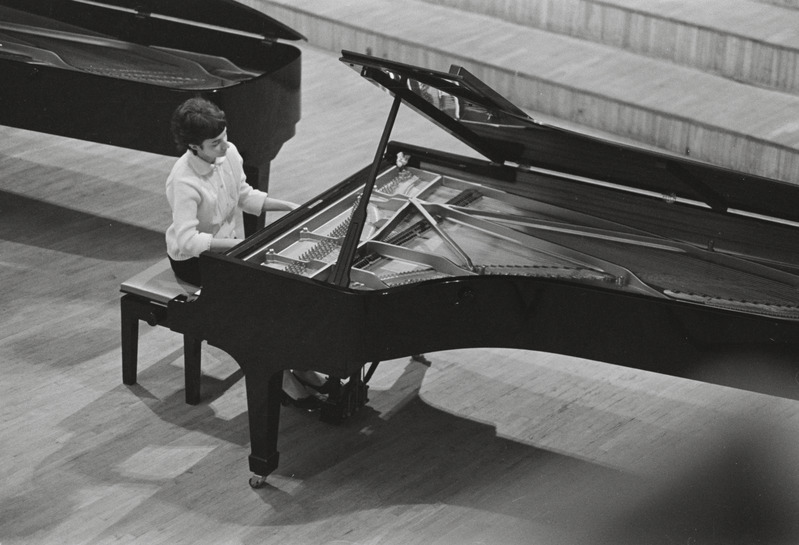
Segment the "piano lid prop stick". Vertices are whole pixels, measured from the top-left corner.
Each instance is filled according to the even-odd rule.
[[[424,207],[417,198],[411,198],[410,202],[422,215],[430,224],[437,233],[464,261],[470,271],[474,271],[475,269],[474,265],[470,258],[450,236],[440,228],[439,223]]]
[[[350,271],[365,222],[367,218],[367,210],[373,188],[377,178],[378,172],[401,102],[400,96],[396,94],[371,167],[370,173],[357,206],[353,213],[352,218],[334,269],[332,283],[340,287],[348,287],[350,282]]]

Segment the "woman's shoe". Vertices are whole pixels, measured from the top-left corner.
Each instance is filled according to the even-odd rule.
[[[326,394],[331,395],[337,393],[341,386],[341,382],[339,378],[328,377],[323,385],[318,387],[310,386],[315,389],[321,394]]]
[[[311,388],[321,394],[331,394],[337,391],[341,385],[340,379],[331,377],[328,376],[325,381],[321,386],[310,383],[296,374],[292,372],[297,381],[307,388]]]
[[[290,406],[311,412],[320,409],[322,405],[322,401],[314,395],[299,399],[295,399],[291,397],[283,390],[281,393],[281,404],[284,406]]]

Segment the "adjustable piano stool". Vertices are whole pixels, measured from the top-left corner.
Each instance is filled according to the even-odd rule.
[[[137,366],[139,319],[152,326],[169,326],[167,303],[172,299],[181,295],[192,294],[198,291],[198,287],[180,280],[174,274],[166,258],[129,279],[121,284],[120,291],[125,294],[121,297],[121,340],[123,383],[127,385],[137,384]],[[201,380],[201,348],[202,340],[184,334],[184,363],[186,404],[196,404],[200,402]]]

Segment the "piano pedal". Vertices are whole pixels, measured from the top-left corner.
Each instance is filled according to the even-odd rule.
[[[368,403],[368,386],[360,379],[351,380],[342,386],[337,392],[329,394],[327,399],[323,403],[320,412],[320,420],[327,423],[335,425],[340,424]]]

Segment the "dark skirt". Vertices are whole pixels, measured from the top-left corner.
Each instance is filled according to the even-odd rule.
[[[186,260],[175,260],[169,257],[170,264],[173,271],[178,278],[184,281],[197,286],[202,286],[199,263],[199,258],[190,258]]]

